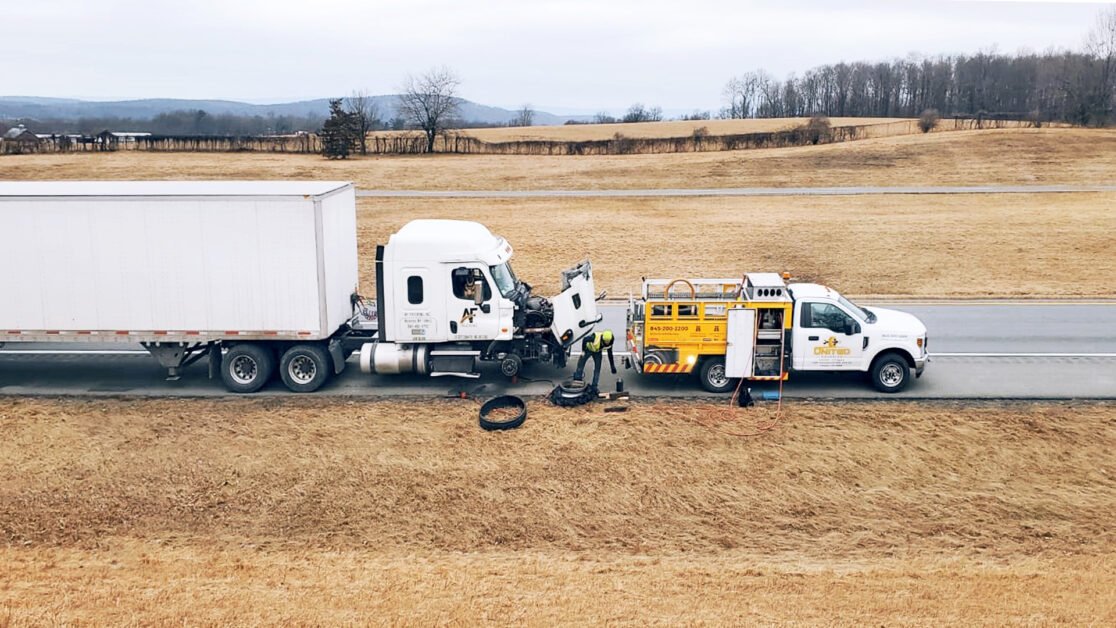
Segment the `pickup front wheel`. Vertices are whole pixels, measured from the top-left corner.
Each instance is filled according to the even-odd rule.
[[[872,383],[877,390],[886,393],[896,393],[902,391],[910,381],[910,368],[906,360],[900,355],[893,353],[887,353],[876,360],[870,374]]]

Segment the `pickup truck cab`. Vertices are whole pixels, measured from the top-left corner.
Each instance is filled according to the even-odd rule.
[[[916,378],[921,376],[928,362],[926,326],[917,318],[905,312],[877,307],[861,307],[826,286],[808,283],[800,283],[787,286],[794,304],[792,335],[792,368],[797,371],[858,371],[869,373],[873,384],[882,392],[897,392],[908,384],[912,371]]]

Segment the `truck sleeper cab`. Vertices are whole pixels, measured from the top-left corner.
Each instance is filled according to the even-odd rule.
[[[730,392],[740,378],[755,381],[787,379],[790,371],[860,371],[868,374],[874,386],[882,392],[898,392],[908,385],[912,375],[920,377],[928,361],[926,327],[911,314],[879,308],[861,308],[826,286],[802,283],[789,284],[776,273],[747,273],[742,280],[716,279],[645,280],[640,298],[629,300],[627,340],[632,365],[642,373],[696,373],[703,388],[712,392]]]

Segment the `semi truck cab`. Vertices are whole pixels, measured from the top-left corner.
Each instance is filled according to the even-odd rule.
[[[591,263],[586,260],[560,273],[561,293],[549,299],[532,294],[532,287],[519,279],[511,266],[513,246],[477,222],[451,220],[413,220],[391,236],[387,244],[376,248],[376,316],[373,322],[356,326],[374,329],[374,338],[360,346],[362,371],[383,374],[409,373],[478,377],[476,361],[499,362],[502,374],[513,378],[526,361],[542,361],[564,366],[572,345],[593,330],[600,317],[597,312]]]

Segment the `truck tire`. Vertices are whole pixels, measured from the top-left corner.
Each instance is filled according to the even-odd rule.
[[[482,405],[479,412],[479,426],[488,431],[513,429],[522,425],[527,417],[527,408],[524,401],[519,397],[508,395],[504,395],[489,400]],[[490,414],[494,409],[511,408],[517,412],[511,419],[501,421],[491,419]]]
[[[724,358],[718,357],[704,359],[699,372],[699,380],[703,389],[709,392],[716,393],[724,393],[732,391],[736,385],[736,381],[725,374],[725,363]]]
[[[250,343],[233,345],[223,357],[221,363],[221,377],[226,387],[230,392],[239,393],[252,393],[257,391],[267,383],[274,371],[275,365],[275,358],[273,353],[269,348]]]
[[[588,403],[597,398],[598,393],[598,389],[590,384],[582,382],[565,382],[555,387],[549,395],[551,402],[560,407],[577,407]]]
[[[284,352],[280,361],[280,377],[289,390],[298,393],[306,393],[315,391],[323,385],[328,379],[332,369],[332,360],[327,350],[321,344],[296,344]]]
[[[873,386],[880,392],[889,393],[896,393],[901,391],[908,385],[910,378],[910,368],[905,358],[897,353],[886,353],[875,360],[870,375]]]
[[[521,373],[523,365],[523,360],[518,354],[508,354],[500,363],[501,374],[510,379],[516,377]]]

